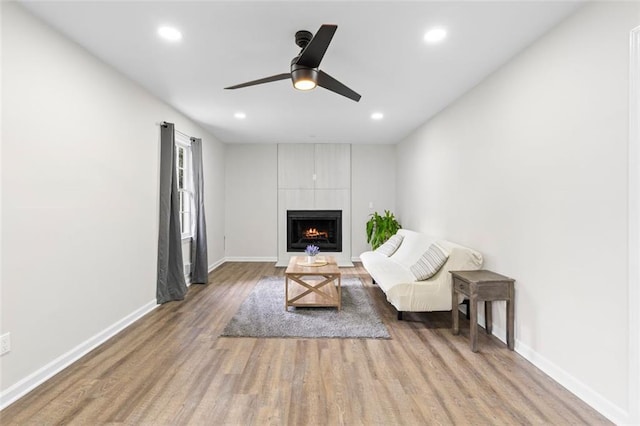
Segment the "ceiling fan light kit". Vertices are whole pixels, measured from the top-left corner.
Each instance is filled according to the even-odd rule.
[[[317,69],[310,68],[301,66],[294,62],[297,58],[297,57],[292,61],[291,68],[291,76],[294,87],[299,90],[304,91],[314,89],[317,85],[317,77],[318,73]]]
[[[301,48],[300,54],[292,59],[290,73],[284,73],[228,87],[224,89],[235,89],[272,82],[291,78],[294,88],[303,91],[307,91],[319,86],[358,102],[362,96],[318,68],[338,26],[326,24],[321,26],[314,36],[308,31],[298,31],[295,35],[296,44]]]

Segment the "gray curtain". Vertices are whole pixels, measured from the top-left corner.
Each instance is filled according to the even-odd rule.
[[[176,173],[176,168],[174,124],[165,122],[161,126],[160,188],[160,202],[158,252],[157,299],[158,304],[176,300],[183,300],[187,290],[184,274],[181,234],[179,212],[179,198]]]
[[[191,248],[191,283],[208,283],[208,269],[206,229],[204,199],[204,185],[202,159],[202,143],[201,139],[191,138],[191,145],[194,192],[194,226],[192,243]]]

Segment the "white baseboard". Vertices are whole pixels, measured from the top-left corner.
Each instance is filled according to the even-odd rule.
[[[226,259],[222,258],[210,265],[209,265],[208,269],[208,273],[210,273],[215,269],[221,265],[226,261],[224,260]]]
[[[515,351],[557,382],[586,403],[616,424],[630,424],[630,417],[629,413],[612,402],[605,398],[593,389],[538,353],[528,346],[516,339],[515,342]],[[496,330],[502,334],[504,330]]]
[[[631,424],[630,413],[619,407],[551,361],[538,353],[530,347],[515,338],[514,350],[524,358],[530,362],[558,383],[611,421],[616,424]],[[506,330],[498,327],[494,324],[492,334],[506,345]],[[478,324],[484,327],[485,321],[483,313],[478,311]]]
[[[145,315],[153,310],[158,306],[156,300],[154,299],[136,310],[107,328],[39,369],[0,393],[0,410],[5,408],[56,374],[127,327]]]

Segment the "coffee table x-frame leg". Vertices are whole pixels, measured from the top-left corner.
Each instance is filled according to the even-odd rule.
[[[320,306],[337,307],[339,311],[341,308],[341,275],[328,274],[314,275],[316,277],[322,277],[323,280],[315,282],[309,282],[304,280],[305,274],[286,274],[285,279],[285,311],[290,306]],[[296,295],[290,299],[290,280],[305,288],[303,292]],[[302,301],[305,297],[308,301]],[[315,297],[309,298],[310,295]]]

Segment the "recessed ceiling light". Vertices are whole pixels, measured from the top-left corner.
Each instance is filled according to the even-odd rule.
[[[380,119],[384,118],[384,114],[380,112],[375,112],[371,114],[371,119],[376,120],[382,120]]]
[[[158,35],[166,40],[174,42],[181,40],[182,36],[181,32],[175,28],[167,26],[163,26],[158,28]]]
[[[238,119],[244,119],[246,118],[246,114],[243,112],[236,112],[234,115],[235,118]]]
[[[441,27],[437,27],[431,29],[425,33],[424,38],[425,42],[430,43],[437,43],[445,39],[447,35],[447,30]]]

